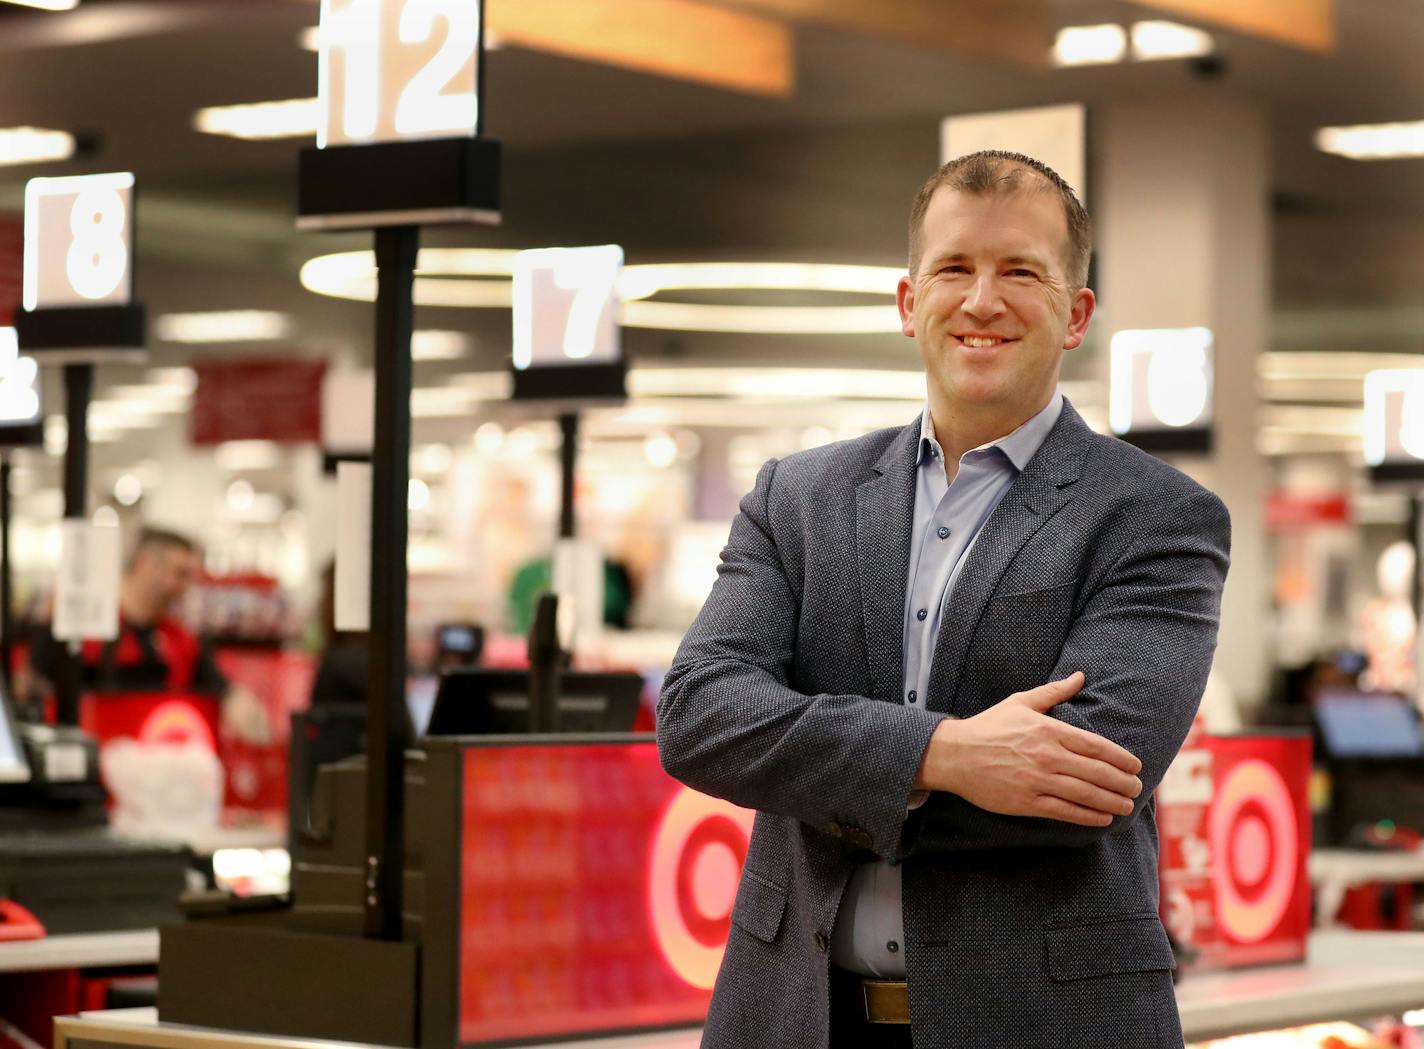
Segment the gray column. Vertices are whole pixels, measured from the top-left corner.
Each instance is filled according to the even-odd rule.
[[[1233,522],[1232,564],[1225,594],[1216,670],[1247,711],[1265,697],[1271,660],[1270,589],[1263,506],[1268,477],[1267,465],[1255,446],[1258,426],[1257,356],[1266,350],[1271,287],[1270,179],[1267,118],[1263,109],[1204,90],[1181,96],[1094,108],[1091,115],[1092,197],[1098,252],[1097,288],[1101,301],[1097,327],[1102,380],[1106,385],[1108,370],[1107,342],[1113,330],[1207,325],[1215,335],[1215,445],[1210,456],[1174,456],[1172,463],[1217,493],[1227,503]]]

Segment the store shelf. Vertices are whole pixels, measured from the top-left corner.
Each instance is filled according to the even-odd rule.
[[[157,963],[159,951],[158,932],[153,929],[46,936],[42,939],[0,943],[0,972],[14,972],[150,964]]]
[[[1176,989],[1186,1037],[1191,1041],[1334,1020],[1362,1019],[1424,1006],[1424,933],[1367,933],[1329,930],[1313,934],[1306,964],[1191,975]],[[62,1049],[65,1039],[82,1039],[87,1043],[154,1047],[159,1049],[332,1049],[349,1043],[249,1034],[160,1023],[153,1008],[92,1013],[56,1019],[57,1049]],[[696,1049],[701,1031],[691,1029],[580,1042],[585,1049]]]

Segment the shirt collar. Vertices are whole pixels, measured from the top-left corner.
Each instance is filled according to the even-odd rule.
[[[1060,416],[1064,401],[1061,393],[1056,392],[1047,405],[1040,411],[1008,435],[978,447],[974,451],[997,447],[1021,472],[1042,444]],[[922,413],[916,464],[922,465],[927,456],[941,459],[943,452],[934,433],[933,423],[927,404]]]

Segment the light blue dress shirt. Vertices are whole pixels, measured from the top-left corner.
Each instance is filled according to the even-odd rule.
[[[922,415],[905,610],[903,660],[903,697],[906,704],[924,705],[935,645],[943,616],[952,613],[953,587],[964,560],[987,519],[1053,427],[1062,411],[1063,397],[1056,393],[1047,406],[1011,434],[963,454],[953,484],[948,479],[927,405]],[[900,868],[883,860],[861,865],[853,875],[841,903],[831,949],[832,960],[838,967],[881,979],[903,979],[905,973],[903,943],[902,884]]]

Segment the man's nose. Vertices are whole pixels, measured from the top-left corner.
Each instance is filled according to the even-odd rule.
[[[1003,313],[1003,302],[996,277],[991,274],[979,274],[974,280],[966,296],[963,306],[965,312],[979,319],[988,319]]]

